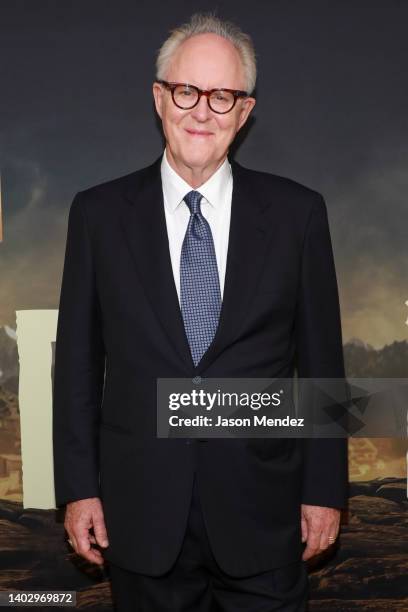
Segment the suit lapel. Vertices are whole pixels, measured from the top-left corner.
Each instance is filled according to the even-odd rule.
[[[267,232],[262,223],[262,202],[250,187],[249,171],[232,160],[233,184],[232,205],[224,291],[219,324],[213,340],[197,366],[193,363],[181,313],[171,264],[164,208],[160,169],[161,157],[148,168],[134,174],[125,191],[126,205],[122,210],[122,227],[142,284],[152,307],[179,356],[192,373],[199,373],[205,369],[233,337],[248,307],[261,271],[266,249]]]
[[[185,365],[193,367],[188,341],[185,332],[172,270],[164,208],[160,169],[161,157],[145,170],[139,180],[127,188],[124,194],[127,200],[126,206],[123,210],[122,221],[122,227],[142,284],[148,299],[163,328]]]
[[[266,229],[262,222],[263,203],[252,190],[249,177],[251,173],[233,160],[230,160],[233,176],[233,186],[230,227],[223,298],[218,328],[211,344],[197,366],[198,373],[205,370],[228,343],[233,340],[248,308],[259,278],[266,252],[267,234]]]

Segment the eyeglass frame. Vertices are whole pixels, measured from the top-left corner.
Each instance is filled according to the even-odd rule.
[[[190,110],[198,105],[202,95],[207,96],[207,103],[210,110],[218,114],[225,114],[231,111],[235,106],[238,98],[245,98],[249,97],[248,92],[241,90],[237,90],[226,88],[215,88],[208,90],[203,90],[198,87],[188,83],[170,82],[163,80],[156,80],[156,82],[164,86],[171,91],[171,94],[173,102],[177,107],[183,110]],[[198,97],[196,102],[191,107],[185,108],[177,104],[174,97],[174,91],[177,86],[186,86],[197,91]],[[231,108],[226,111],[221,112],[213,109],[210,104],[210,95],[217,91],[224,91],[233,94],[234,100]]]

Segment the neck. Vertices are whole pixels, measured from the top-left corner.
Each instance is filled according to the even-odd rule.
[[[176,160],[167,146],[166,152],[167,161],[174,171],[194,189],[198,188],[203,184],[213,175],[226,159],[228,150],[222,158],[206,166],[202,167],[189,166],[179,160]]]

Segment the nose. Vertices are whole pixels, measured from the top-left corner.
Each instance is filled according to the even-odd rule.
[[[211,110],[208,105],[206,96],[202,95],[197,105],[192,109],[191,113],[194,119],[198,121],[203,122],[209,119],[211,115]]]

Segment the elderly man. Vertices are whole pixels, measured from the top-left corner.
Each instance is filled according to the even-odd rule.
[[[59,506],[67,504],[65,523],[71,545],[79,555],[98,565],[109,561],[114,602],[118,611],[168,612],[305,610],[308,589],[305,561],[329,546],[338,536],[340,511],[347,499],[347,460],[345,439],[211,439],[159,438],[156,434],[156,378],[245,377],[292,377],[296,368],[299,377],[343,377],[344,371],[337,286],[325,202],[319,193],[287,178],[247,169],[228,157],[230,145],[254,108],[255,56],[250,38],[234,25],[212,16],[196,15],[189,22],[174,30],[159,51],[153,96],[166,141],[165,151],[152,165],[78,193],[71,204],[58,320],[54,385],[54,444],[56,499]]]

